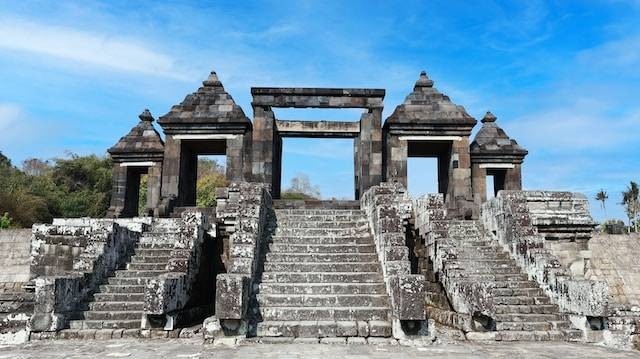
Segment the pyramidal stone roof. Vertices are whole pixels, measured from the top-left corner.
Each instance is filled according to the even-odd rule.
[[[497,126],[496,122],[496,118],[491,112],[487,112],[481,121],[483,124],[481,128],[470,145],[470,151],[472,156],[481,157],[482,155],[489,156],[508,156],[521,159],[529,153],[514,140],[510,138],[503,129]]]
[[[425,71],[422,71],[419,78],[416,82],[413,90],[405,99],[404,103],[398,106],[386,121],[385,126],[397,124],[412,124],[435,128],[442,127],[453,127],[457,126],[464,129],[470,133],[471,129],[477,122],[474,118],[467,113],[463,106],[457,105],[451,101],[449,97],[438,91],[434,86],[433,80],[429,79]]]
[[[159,118],[158,122],[166,131],[181,127],[185,125],[190,126],[193,130],[193,125],[205,129],[213,130],[228,127],[237,127],[238,123],[243,128],[251,124],[241,107],[236,104],[231,96],[225,90],[222,84],[219,80],[215,72],[211,72],[208,78],[204,81],[202,86],[197,91],[186,96],[184,100],[179,104],[173,106],[169,112]]]
[[[151,123],[155,120],[147,108],[139,116],[140,121],[136,126],[132,128],[128,134],[124,136],[112,147],[108,151],[115,160],[130,158],[133,160],[158,158],[162,158],[164,151],[164,143],[159,134]]]

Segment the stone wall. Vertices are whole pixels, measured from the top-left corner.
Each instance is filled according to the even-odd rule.
[[[30,259],[31,229],[18,229],[16,230],[0,230],[0,263],[2,263],[3,269],[0,273],[0,283],[10,283],[19,282],[17,283],[27,282],[30,278],[29,273]]]
[[[124,264],[140,236],[140,232],[134,232],[111,221],[86,219],[83,226],[61,225],[34,225],[32,245],[32,273],[43,273],[35,279],[35,300],[34,311],[29,324],[31,331],[56,331],[65,327],[71,315],[75,313],[82,302],[95,291],[98,285],[117,268]],[[61,257],[53,261],[53,253]]]
[[[398,183],[381,183],[380,185],[371,187],[361,198],[361,208],[367,213],[372,229],[377,252],[382,266],[384,278],[391,301],[394,336],[402,335],[399,331],[399,320],[425,320],[425,283],[424,276],[416,274],[411,274],[411,265],[409,259],[409,249],[406,243],[406,230],[405,225],[412,216],[412,203],[410,197],[402,185]]]
[[[209,220],[202,212],[194,211],[184,211],[179,219],[159,219],[156,226],[164,226],[170,230],[170,235],[150,238],[161,241],[160,246],[167,244],[173,247],[170,259],[165,267],[167,272],[149,280],[145,287],[144,306],[145,318],[149,315],[167,315],[165,329],[170,330],[174,329],[175,317],[188,303],[195,289],[194,286],[200,267],[201,252],[205,234],[210,228]],[[143,323],[147,325],[148,321],[143,319]],[[166,240],[171,241],[165,244]]]
[[[535,279],[563,312],[588,316],[603,316],[607,315],[608,291],[606,282],[575,278],[569,269],[563,265],[560,259],[551,249],[547,248],[544,235],[539,233],[534,217],[529,208],[527,192],[519,191],[500,191],[498,196],[483,204],[481,214],[482,221],[486,229],[494,234],[500,242],[516,261],[520,267],[528,273],[529,277]],[[556,197],[550,192],[537,192],[537,197],[550,199]],[[557,223],[555,216],[548,216],[549,224]],[[540,204],[540,208],[551,208],[552,204]]]
[[[526,198],[528,210],[531,216],[532,223],[545,238],[545,247],[558,257],[564,267],[570,270],[573,275],[583,277],[591,254],[588,243],[592,235],[595,224],[589,212],[589,204],[587,199],[583,194],[568,192],[534,191],[523,191]]]
[[[246,320],[251,287],[258,271],[259,259],[266,240],[267,219],[272,208],[272,202],[268,186],[263,184],[240,182],[232,184],[226,188],[219,188],[216,193],[217,199],[216,213],[219,239],[224,241],[223,261],[226,267],[226,273],[216,275],[216,285],[215,314],[219,320]]]
[[[602,280],[608,283],[610,297],[612,302],[622,304],[640,306],[640,235],[617,235],[597,234],[592,237],[588,244],[591,253],[590,262],[586,274],[587,278],[595,280]]]

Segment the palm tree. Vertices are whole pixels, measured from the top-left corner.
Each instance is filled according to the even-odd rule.
[[[629,220],[629,232],[633,223],[634,232],[638,232],[638,214],[640,211],[640,188],[636,182],[631,181],[627,188],[627,190],[622,192],[623,199],[622,203],[625,207],[626,212]]]
[[[598,192],[595,197],[596,200],[601,202],[601,206],[602,208],[605,212],[605,217],[606,215],[606,209],[605,202],[608,198],[608,193],[601,189],[602,190]]]

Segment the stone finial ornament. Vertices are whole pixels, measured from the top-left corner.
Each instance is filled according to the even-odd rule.
[[[426,71],[422,70],[424,71],[421,71],[419,79],[415,82],[415,87],[433,87],[434,81],[428,78]]]
[[[487,111],[485,115],[481,121],[482,123],[495,122],[497,119],[498,118],[489,111]]]
[[[203,83],[204,86],[217,86],[221,85],[221,84],[215,71],[211,71],[210,75],[208,77]]]
[[[144,111],[138,116],[141,121],[153,122],[154,120],[154,119],[152,115],[148,109],[144,109]]]

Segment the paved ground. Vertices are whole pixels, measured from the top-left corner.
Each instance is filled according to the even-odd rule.
[[[351,359],[374,358],[464,358],[507,358],[511,359],[532,358],[640,358],[640,353],[622,352],[594,346],[568,343],[499,343],[483,344],[473,343],[439,344],[418,348],[399,346],[304,344],[244,344],[234,348],[221,346],[204,345],[196,341],[170,339],[156,340],[123,340],[106,341],[83,341],[67,340],[30,342],[26,344],[14,346],[0,346],[0,359],[15,358],[190,358],[220,358],[229,359],[234,358],[253,359],[288,358]]]

